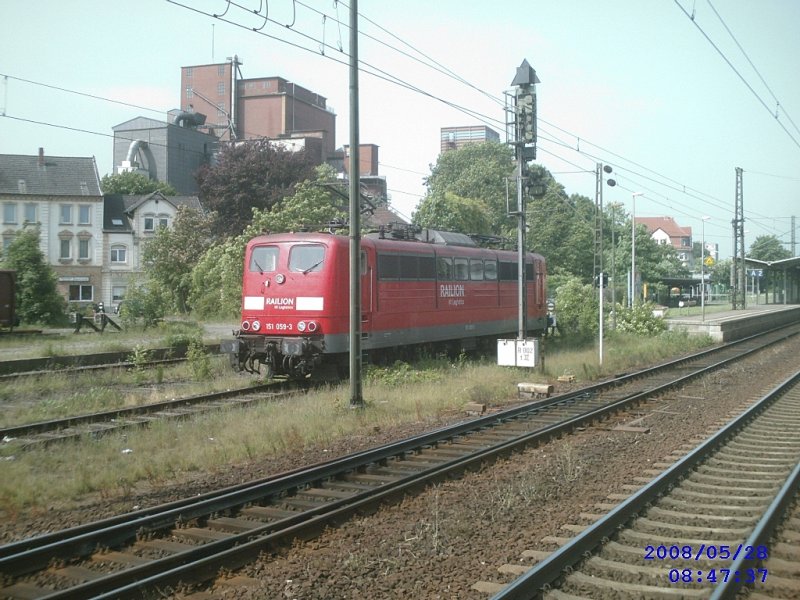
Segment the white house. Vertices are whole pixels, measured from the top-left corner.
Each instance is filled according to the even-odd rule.
[[[20,155],[0,155],[0,203],[2,207],[2,228],[0,232],[4,251],[24,227],[38,226],[40,233],[40,248],[58,277],[58,289],[68,301],[78,304],[96,301],[101,285],[103,257],[103,199],[95,159],[91,157],[59,157],[45,156],[44,149],[40,147],[38,156]]]
[[[171,227],[180,206],[186,206],[201,211],[199,199],[195,196],[164,196],[160,191],[141,196],[108,195],[104,199],[104,222],[103,227],[105,260],[103,264],[102,283],[102,297],[109,307],[116,306],[122,300],[133,277],[142,271],[142,253],[148,239],[152,237],[160,227]]]

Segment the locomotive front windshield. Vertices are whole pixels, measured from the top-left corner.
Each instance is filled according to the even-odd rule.
[[[276,270],[279,250],[274,246],[257,246],[252,249],[249,266],[249,271],[258,273],[272,272]]]
[[[289,259],[289,270],[293,272],[300,272],[304,273],[321,271],[324,262],[325,254],[325,247],[320,244],[304,244],[302,245],[296,245],[291,248]]]

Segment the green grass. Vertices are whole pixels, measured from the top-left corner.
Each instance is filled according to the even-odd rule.
[[[189,479],[195,475],[230,469],[231,465],[263,460],[312,448],[324,449],[347,437],[352,447],[372,445],[375,432],[413,424],[435,428],[444,420],[464,419],[463,405],[473,400],[500,407],[518,402],[516,384],[523,381],[534,382],[552,381],[563,373],[574,374],[580,383],[687,351],[710,340],[672,332],[654,338],[609,339],[603,369],[597,366],[597,355],[592,349],[548,352],[545,369],[529,370],[496,366],[493,361],[471,362],[430,359],[413,367],[401,364],[392,369],[367,368],[363,389],[366,406],[363,410],[349,409],[349,384],[345,384],[278,401],[206,414],[190,421],[158,421],[146,429],[127,430],[96,439],[84,439],[59,445],[56,449],[36,449],[11,455],[10,446],[3,449],[0,483],[0,509],[9,514],[77,501],[87,493],[123,497],[144,484],[161,485]]]
[[[218,340],[220,336],[213,336],[204,333],[201,325],[191,321],[183,321],[169,320],[146,330],[136,329],[119,332],[109,329],[102,333],[88,331],[75,334],[70,330],[60,330],[43,335],[7,336],[0,336],[0,360],[7,360],[111,352],[128,352],[138,345],[148,348],[172,347],[187,344],[189,340],[199,338],[210,342]]]
[[[198,377],[198,372],[191,361],[154,369],[113,369],[90,373],[45,375],[18,379],[14,384],[0,387],[0,402],[4,402],[4,409],[0,415],[0,426],[5,427],[107,410],[145,405],[181,397],[241,387],[253,379],[232,372],[225,356],[207,356],[207,371],[203,371],[203,377]]]

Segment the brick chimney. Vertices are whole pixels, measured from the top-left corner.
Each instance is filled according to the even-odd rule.
[[[38,160],[38,166],[40,167],[44,167],[45,165],[44,149],[43,147],[39,147]]]

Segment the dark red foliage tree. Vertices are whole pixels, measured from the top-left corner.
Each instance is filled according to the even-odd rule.
[[[206,210],[216,212],[217,217],[213,227],[213,233],[222,237],[240,234],[252,219],[252,209],[269,210],[284,197],[293,194],[296,184],[313,177],[313,164],[305,152],[294,152],[274,147],[267,140],[252,140],[228,145],[221,150],[214,165],[201,168],[197,175],[201,201]]]

